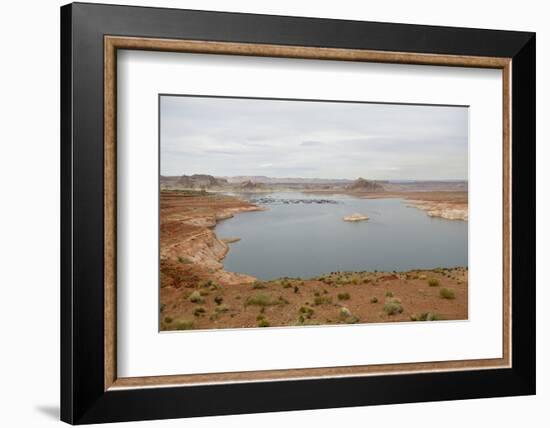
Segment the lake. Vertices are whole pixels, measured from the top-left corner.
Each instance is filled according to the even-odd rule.
[[[407,201],[400,199],[362,199],[344,195],[313,195],[280,192],[262,195],[238,195],[266,207],[267,211],[240,213],[229,219],[219,222],[214,230],[219,238],[239,237],[241,241],[230,244],[230,250],[223,261],[225,270],[249,274],[265,280],[286,276],[291,277],[311,277],[332,271],[399,271],[468,265],[468,222],[429,217],[425,211],[407,206]],[[369,220],[355,223],[343,221],[342,216],[358,213],[369,215]]]

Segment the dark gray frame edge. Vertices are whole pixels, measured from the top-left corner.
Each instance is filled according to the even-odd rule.
[[[290,410],[532,394],[535,390],[535,35],[530,33],[318,19],[89,4],[72,4],[61,8],[61,419],[72,424]],[[513,210],[512,289],[512,369],[381,376],[362,378],[297,380],[241,384],[110,391],[104,392],[103,382],[103,40],[103,35],[112,35],[332,47],[442,54],[512,57],[512,162],[513,168],[512,201]]]

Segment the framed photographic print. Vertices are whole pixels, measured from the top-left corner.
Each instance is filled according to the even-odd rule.
[[[533,33],[75,3],[61,8],[62,291],[61,296],[62,420],[74,424],[535,394],[535,37]]]

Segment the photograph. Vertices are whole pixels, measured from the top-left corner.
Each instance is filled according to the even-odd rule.
[[[159,323],[161,331],[335,325],[468,319],[468,156],[469,106],[314,100],[273,99],[161,94],[159,98],[160,192],[160,278]]]

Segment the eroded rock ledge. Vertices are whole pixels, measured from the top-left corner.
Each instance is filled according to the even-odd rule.
[[[161,258],[177,261],[184,261],[195,268],[202,271],[211,279],[224,284],[251,283],[257,279],[245,274],[224,271],[222,261],[229,249],[228,242],[236,242],[232,239],[228,241],[218,238],[213,230],[217,222],[233,217],[236,213],[256,211],[261,211],[265,209],[237,198],[216,195],[200,196],[184,196],[169,192],[165,192],[161,198]]]
[[[457,220],[468,221],[468,205],[466,204],[449,203],[438,201],[425,201],[413,200],[409,202],[408,206],[426,211],[427,215],[431,217],[438,217],[450,220]]]

